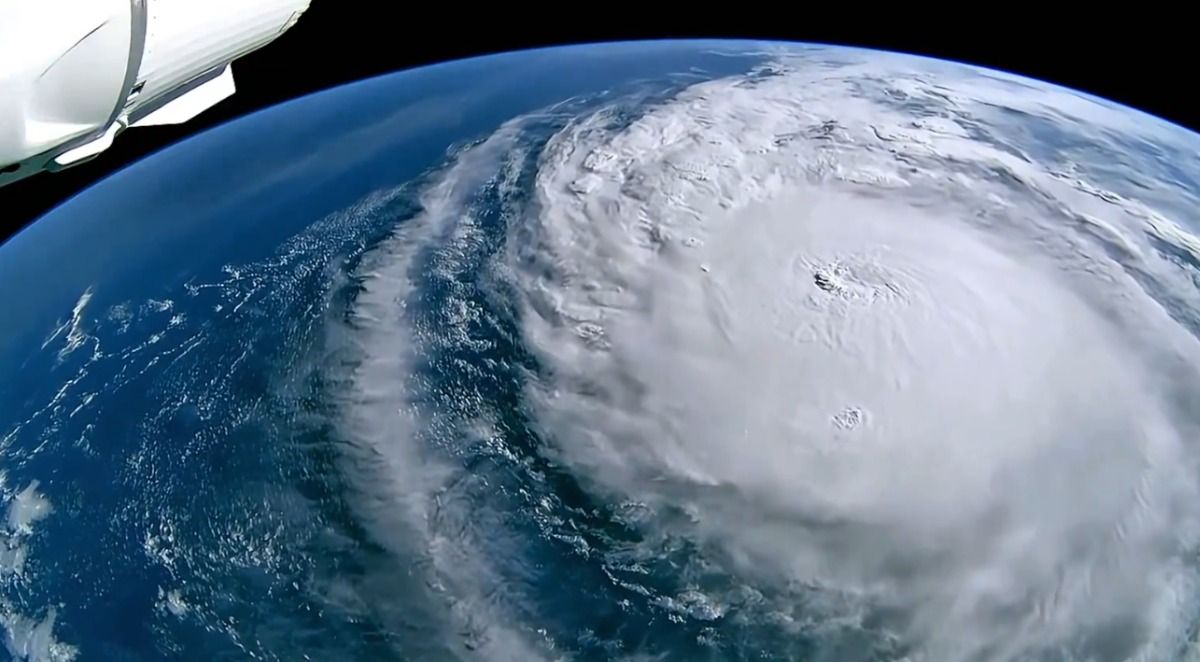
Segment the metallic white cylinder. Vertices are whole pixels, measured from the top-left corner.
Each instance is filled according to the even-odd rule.
[[[110,122],[114,109],[120,104],[130,51],[131,27],[131,6],[129,0],[42,0],[38,2],[0,2],[0,166],[20,162],[51,149],[103,130]]]
[[[184,122],[234,92],[230,62],[268,44],[293,25],[310,5],[308,0],[0,0],[0,187],[40,171],[61,169],[83,161],[105,150],[125,127]]]
[[[223,66],[271,41],[292,25],[309,6],[310,0],[182,0],[147,0],[145,44],[137,77],[124,109],[131,125],[175,96],[191,82],[219,73]]]

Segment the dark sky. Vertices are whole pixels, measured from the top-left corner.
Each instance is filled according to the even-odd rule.
[[[407,21],[392,2],[313,0],[313,6],[294,28],[271,45],[234,63],[237,94],[183,126],[134,129],[120,135],[112,148],[93,161],[56,174],[40,174],[0,190],[0,242],[53,207],[109,173],[200,130],[284,100],[362,78],[449,59],[538,46],[607,40],[676,37],[729,37],[798,40],[845,44],[908,52],[980,64],[1055,82],[1125,103],[1195,129],[1200,128],[1200,103],[1184,81],[1193,79],[1191,43],[1175,38],[1158,38],[1121,18],[1106,25],[1091,25],[1066,32],[1049,28],[1016,32],[1005,26],[992,24],[971,30],[943,21],[935,32],[932,22],[914,33],[886,20],[882,29],[852,29],[812,17],[776,19],[758,13],[734,24],[727,20],[651,21],[569,15],[532,16],[515,9],[482,16],[456,2]]]

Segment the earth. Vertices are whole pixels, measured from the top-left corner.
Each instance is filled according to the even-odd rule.
[[[469,660],[1156,661],[1200,658],[1200,136],[1128,107],[1016,75],[906,55],[804,44],[654,41],[548,49],[453,62],[355,83],[258,112],[170,147],[81,193],[0,247],[0,616],[7,653],[16,660]]]

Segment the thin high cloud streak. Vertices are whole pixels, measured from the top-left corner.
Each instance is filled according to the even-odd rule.
[[[354,588],[367,616],[382,623],[389,631],[406,633],[401,642],[405,653],[445,660],[466,656],[499,660],[547,659],[538,636],[513,621],[499,601],[503,581],[490,566],[480,542],[495,532],[483,530],[486,518],[461,493],[465,470],[441,453],[430,440],[431,419],[413,402],[423,396],[413,373],[423,354],[434,353],[436,340],[413,325],[417,294],[428,274],[422,272],[427,249],[472,241],[475,223],[472,196],[495,177],[516,150],[520,118],[478,144],[463,151],[420,194],[422,213],[400,225],[396,233],[368,254],[357,272],[362,286],[347,320],[330,319],[334,346],[349,347],[348,359],[332,369],[344,388],[336,394],[338,428],[348,443],[343,449],[342,470],[360,490],[351,500],[373,540],[406,565],[403,573],[390,563],[378,567]],[[438,329],[457,338],[453,329]]]
[[[1001,133],[979,136],[992,118],[1013,110],[1051,121],[1077,138],[1107,143],[1113,133],[1151,142],[1174,130],[1047,86],[1027,94],[964,67],[858,53],[838,65],[784,57],[771,76],[700,83],[625,127],[602,112],[579,120],[550,141],[538,173],[536,209],[514,233],[507,257],[525,301],[525,338],[549,366],[554,381],[530,387],[542,428],[575,473],[609,496],[694,512],[682,533],[702,539],[729,571],[768,585],[800,582],[853,598],[837,608],[911,643],[915,659],[1165,659],[1182,655],[1196,607],[1197,485],[1193,394],[1200,351],[1173,308],[1198,302],[1186,268],[1154,246],[1152,237],[1189,251],[1195,240],[1183,224],[1078,172],[1069,147],[1034,145]]]

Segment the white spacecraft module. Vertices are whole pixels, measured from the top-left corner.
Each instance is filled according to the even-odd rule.
[[[129,127],[184,123],[235,92],[230,62],[270,43],[292,26],[309,6],[311,0],[0,0],[0,187],[43,170],[55,171],[86,161],[108,148],[118,133]]]

